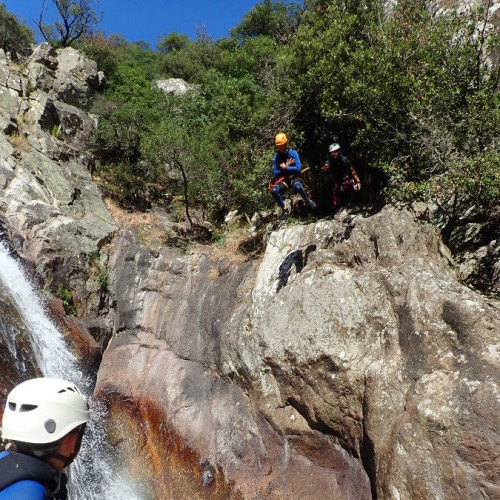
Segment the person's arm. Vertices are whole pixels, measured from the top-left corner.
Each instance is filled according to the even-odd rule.
[[[298,173],[301,171],[301,164],[298,153],[294,150],[290,150],[289,152],[290,156],[293,161],[293,162],[289,160],[287,161],[287,165],[285,169],[287,172]]]
[[[31,480],[23,480],[15,483],[0,492],[0,500],[46,500],[45,488],[38,482]]]
[[[276,176],[280,175],[281,171],[281,170],[277,164],[277,154],[274,155],[273,164],[273,172],[275,176]]]
[[[357,190],[359,190],[361,188],[361,184],[358,176],[355,170],[352,165],[351,163],[350,165],[350,171],[351,175],[355,182],[356,183],[355,188]]]

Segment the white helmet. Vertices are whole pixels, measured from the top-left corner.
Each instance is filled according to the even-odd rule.
[[[80,425],[89,421],[90,415],[87,403],[77,387],[72,383],[61,379],[49,378],[35,378],[22,383],[13,389],[8,396],[2,422],[2,438],[4,439],[28,443],[41,444],[51,443],[60,439]]]
[[[334,151],[336,151],[340,149],[340,145],[337,143],[332,143],[329,147],[329,149],[328,149],[330,153]]]

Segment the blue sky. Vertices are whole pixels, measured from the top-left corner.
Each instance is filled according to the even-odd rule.
[[[192,38],[196,38],[197,28],[204,28],[209,36],[216,39],[229,35],[229,30],[237,25],[248,11],[260,1],[257,0],[141,0],[99,0],[95,7],[96,12],[103,12],[103,19],[98,28],[108,34],[123,34],[128,41],[147,41],[151,48],[155,48],[157,41],[156,35],[165,35],[175,31],[185,34]],[[34,20],[38,20],[43,0],[0,0],[4,3],[8,11],[15,14],[22,21],[35,31],[37,38],[39,35],[35,27]],[[44,20],[50,21],[54,8],[51,0],[46,0],[46,5],[50,8],[44,16]]]

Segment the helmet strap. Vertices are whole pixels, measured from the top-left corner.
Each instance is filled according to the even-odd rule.
[[[80,426],[74,429],[71,433],[76,433],[76,437],[72,451],[67,455],[63,455],[59,453],[60,447],[46,456],[47,458],[51,458],[63,463],[63,467],[60,469],[63,469],[72,463],[78,454],[80,450],[81,444],[85,430],[87,424],[81,424]]]
[[[74,459],[76,456],[75,452],[68,456],[55,452],[52,453],[48,455],[47,454],[47,458],[51,458],[56,460],[62,463],[64,465],[59,469],[61,470],[68,466]]]

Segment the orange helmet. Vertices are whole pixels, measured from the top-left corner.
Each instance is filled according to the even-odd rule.
[[[280,133],[276,135],[275,140],[275,145],[278,146],[284,145],[287,144],[288,140],[286,135],[284,133]]]

